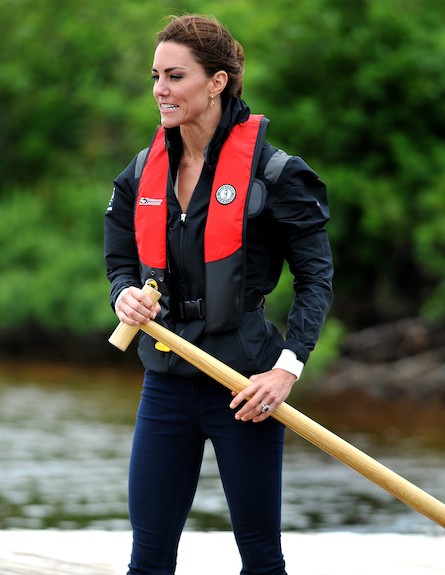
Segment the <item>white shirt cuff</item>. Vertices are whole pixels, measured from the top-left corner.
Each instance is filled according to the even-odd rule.
[[[114,306],[116,310],[116,308],[121,298],[124,294],[129,288],[129,287],[122,289],[117,298],[116,297],[115,306]]]
[[[297,359],[296,354],[291,350],[286,348],[282,350],[281,354],[276,363],[272,369],[277,369],[277,368],[285,370],[294,375],[297,381],[300,377],[304,367],[304,363]]]

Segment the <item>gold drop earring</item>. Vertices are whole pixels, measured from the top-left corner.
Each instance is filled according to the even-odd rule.
[[[210,107],[213,109],[215,105],[214,98],[214,96],[212,95],[210,96],[211,100]]]

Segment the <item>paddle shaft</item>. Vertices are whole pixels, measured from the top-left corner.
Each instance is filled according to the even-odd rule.
[[[272,416],[293,431],[324,451],[361,474],[412,508],[416,510],[441,526],[445,528],[445,505],[441,502],[361,451],[292,407],[288,404],[283,402],[273,411]],[[251,383],[249,379],[202,350],[161,325],[152,321],[140,326],[141,330],[166,345],[174,352],[193,365],[229,389],[238,393]]]
[[[284,402],[273,411],[272,416],[291,430],[370,480],[409,506],[445,528],[445,505],[441,502],[328,430]],[[145,332],[206,374],[231,390],[238,393],[250,384],[249,379],[181,337],[153,321],[133,327],[120,322],[108,341],[124,352],[140,328]],[[146,283],[143,289],[153,303],[159,300],[161,294]]]

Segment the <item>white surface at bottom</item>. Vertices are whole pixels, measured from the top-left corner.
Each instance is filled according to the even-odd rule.
[[[445,574],[445,536],[404,535],[394,534],[359,534],[343,533],[283,533],[282,540],[288,575],[436,575]],[[90,575],[126,575],[131,546],[131,532],[83,531],[11,531],[0,532],[0,575],[63,575],[67,574]],[[232,532],[189,532],[185,531],[181,539],[176,575],[235,575],[240,573],[240,560]]]

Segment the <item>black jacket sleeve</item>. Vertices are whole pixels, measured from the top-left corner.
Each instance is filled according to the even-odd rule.
[[[119,294],[124,288],[132,286],[141,287],[140,268],[135,238],[134,219],[134,207],[137,190],[135,189],[134,174],[136,159],[135,157],[128,167],[116,178],[112,195],[105,215],[104,230],[104,253],[106,265],[107,276],[111,283],[110,297],[113,308]]]
[[[333,298],[332,286],[333,266],[331,251],[325,226],[329,219],[326,187],[319,179],[316,173],[299,157],[288,156],[282,159],[282,168],[275,182],[271,184],[270,205],[272,211],[275,231],[284,251],[284,255],[294,278],[293,282],[295,297],[288,316],[288,320],[285,347],[295,352],[299,360],[305,363],[317,341]]]

